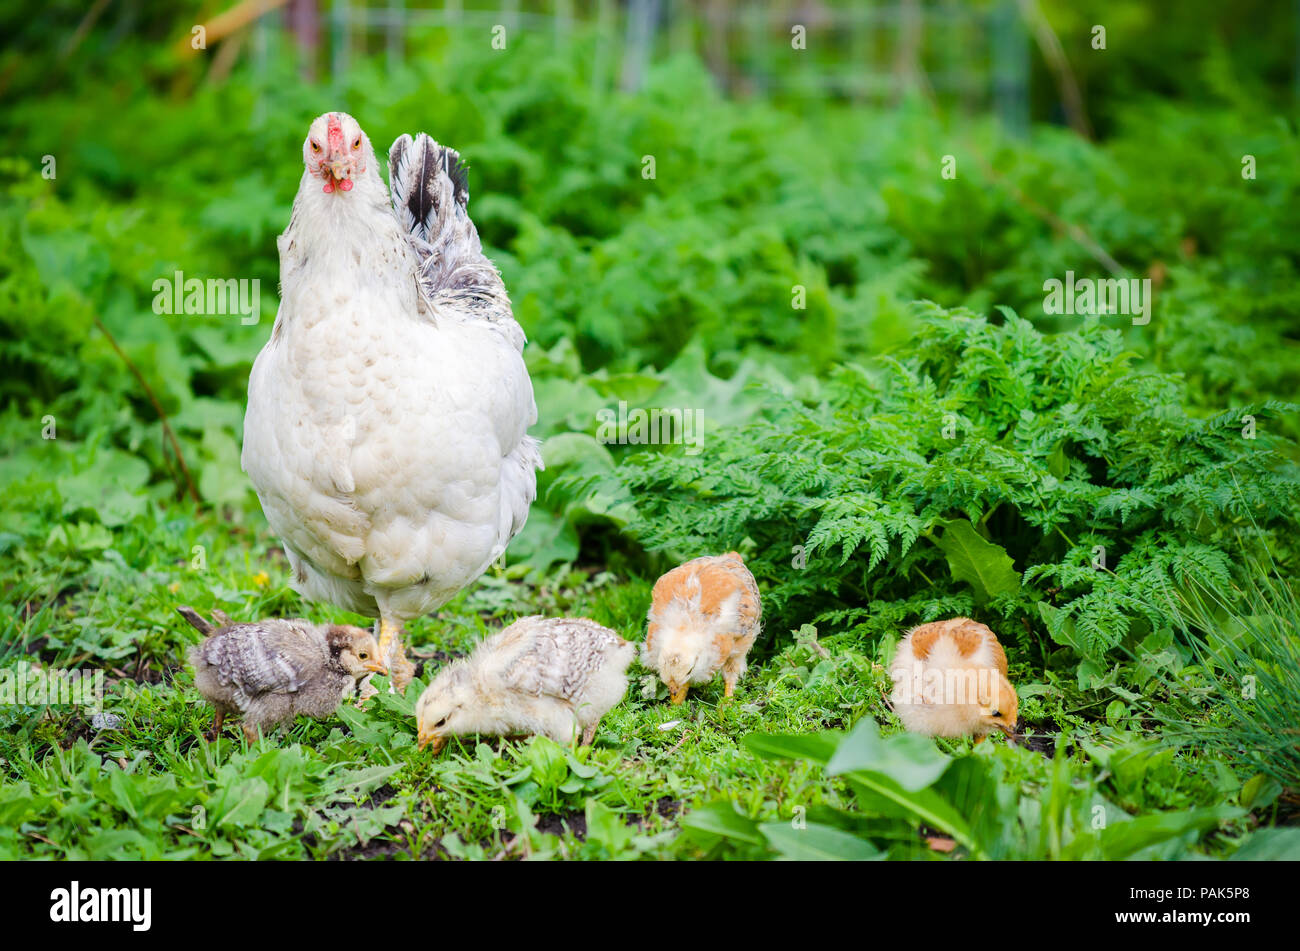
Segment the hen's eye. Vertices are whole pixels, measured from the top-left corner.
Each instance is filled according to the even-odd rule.
[[[313,141],[310,142],[313,153],[319,153],[321,149],[317,142]]]
[[[359,135],[355,140],[352,145],[353,150],[359,150],[361,143],[361,138]]]

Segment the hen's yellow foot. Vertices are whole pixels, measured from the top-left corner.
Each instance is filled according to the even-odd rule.
[[[380,617],[378,640],[381,657],[386,663],[390,676],[391,692],[402,692],[414,677],[415,667],[406,657],[403,642],[404,628],[401,623]]]

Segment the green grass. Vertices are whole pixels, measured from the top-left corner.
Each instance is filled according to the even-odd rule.
[[[627,698],[606,716],[592,748],[565,748],[543,738],[454,740],[439,758],[416,750],[412,704],[424,684],[417,680],[403,697],[385,694],[326,721],[297,720],[288,731],[248,746],[233,728],[212,744],[202,738],[212,719],[182,662],[184,648],[199,637],[172,609],[180,603],[222,608],[238,618],[309,611],[285,590],[286,566],[264,533],[171,505],[162,524],[133,523],[115,533],[115,544],[87,558],[49,548],[7,550],[6,566],[22,561],[29,581],[59,590],[54,600],[16,602],[17,643],[52,666],[92,662],[110,670],[104,709],[123,718],[118,729],[92,731],[86,710],[0,707],[0,855],[82,858],[358,857],[425,858],[654,858],[850,855],[940,859],[956,857],[1169,857],[1229,854],[1270,811],[1249,811],[1251,770],[1192,746],[1161,748],[1135,718],[1084,704],[1068,683],[1035,683],[1032,671],[1014,664],[1030,738],[1020,745],[920,740],[883,772],[826,771],[825,756],[793,756],[760,737],[794,736],[833,746],[876,722],[888,743],[902,742],[884,699],[889,684],[880,662],[889,646],[836,630],[768,631],[733,701],[722,701],[720,683],[693,692],[683,706],[668,705],[662,687],[635,664]],[[509,568],[492,573],[438,613],[411,625],[413,651],[460,653],[525,610],[589,615],[640,639],[649,581],[566,568],[528,581]],[[951,760],[938,781],[910,791],[892,806],[878,797],[892,770],[922,768],[940,759]],[[198,538],[209,550],[204,569],[182,556]],[[1098,808],[1116,830],[1106,840],[1093,828]],[[935,837],[956,839],[951,854],[929,848]]]

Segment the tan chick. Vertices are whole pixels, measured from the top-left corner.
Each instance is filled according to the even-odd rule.
[[[690,686],[707,683],[721,670],[724,682],[724,696],[732,697],[737,681],[747,668],[747,654],[761,629],[761,600],[757,583],[738,553],[730,552],[720,556],[705,556],[689,561],[663,575],[654,586],[641,662],[657,672],[669,690],[673,704],[683,702]]]
[[[216,710],[212,736],[218,735],[226,714],[242,714],[244,735],[250,743],[256,741],[258,728],[266,732],[300,714],[322,719],[333,714],[345,697],[355,694],[358,684],[372,673],[387,673],[373,635],[365,629],[343,625],[316,625],[304,619],[268,619],[250,623],[233,623],[223,614],[213,612],[221,626],[215,629],[191,608],[182,607],[177,610],[207,638],[189,650],[189,658],[195,672],[195,686]]]
[[[624,697],[628,685],[626,671],[635,653],[634,645],[590,619],[525,617],[480,644],[471,655],[444,668],[419,698],[416,711],[420,750],[431,744],[436,755],[451,736],[475,734],[503,736],[537,734],[568,744],[580,735],[583,745],[592,743],[600,718]]]
[[[1018,696],[1007,678],[1006,654],[990,628],[964,616],[921,625],[908,632],[899,645],[889,673],[894,683],[891,704],[907,730],[927,735],[951,737],[973,735],[979,743],[990,733],[1000,729],[1013,743],[1018,714]]]

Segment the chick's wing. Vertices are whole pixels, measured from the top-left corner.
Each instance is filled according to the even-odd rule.
[[[232,684],[250,696],[272,693],[289,693],[298,691],[328,660],[328,649],[322,639],[314,637],[310,625],[298,621],[273,619],[251,624],[238,625],[204,643],[201,652],[203,660],[214,667],[223,683]]]
[[[587,619],[551,619],[529,618],[526,631],[508,641],[514,652],[505,667],[506,682],[511,688],[535,695],[545,695],[570,700],[579,694],[589,679],[605,663],[605,651],[624,643],[622,638],[608,629]]]

